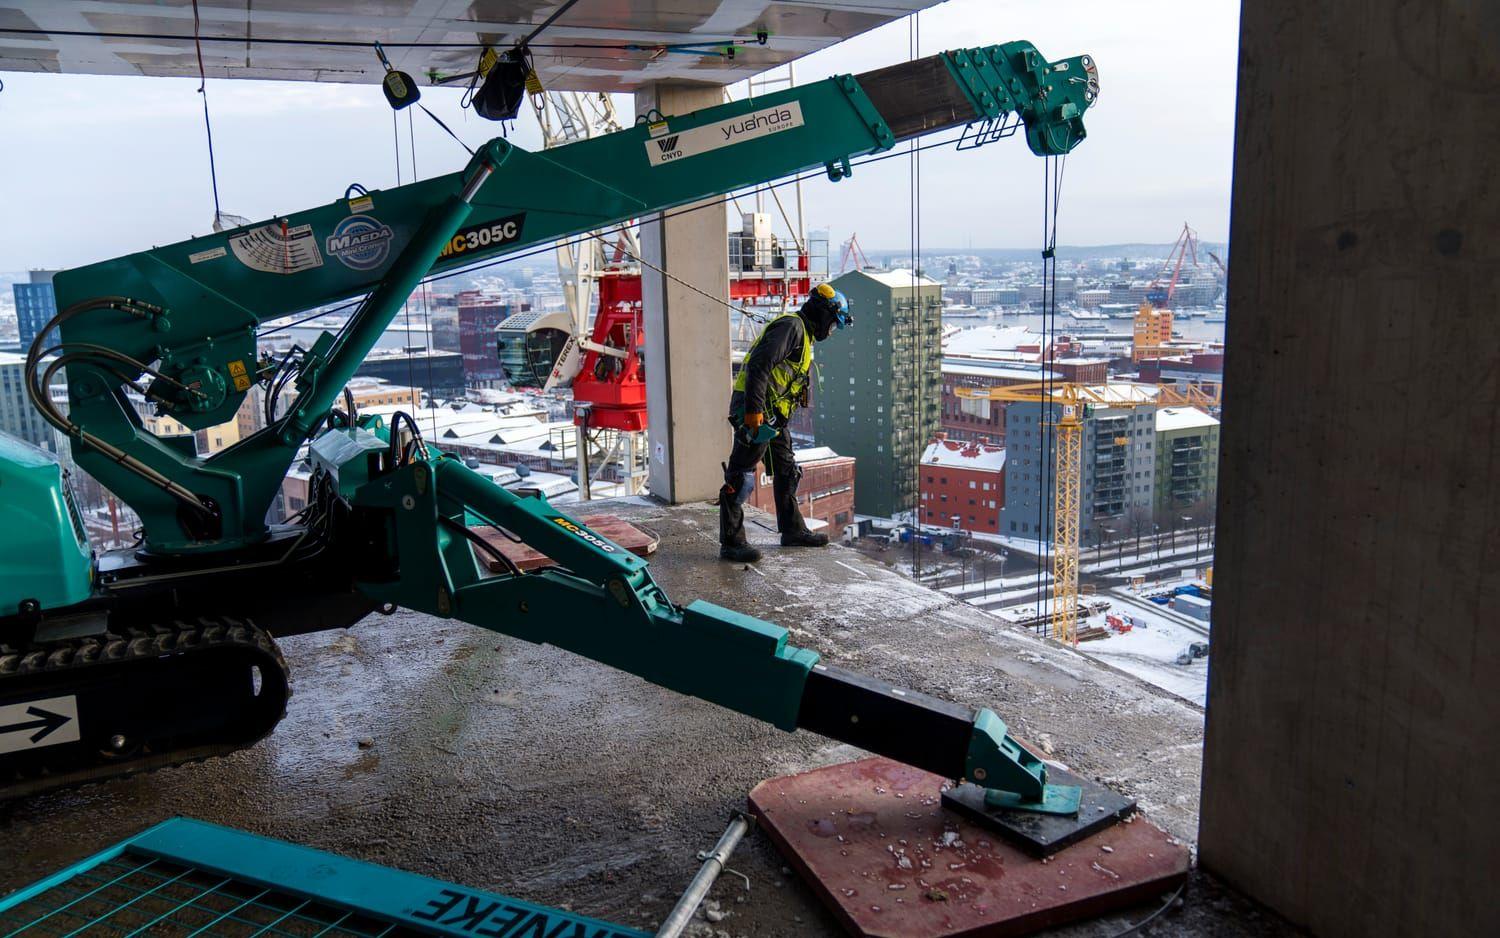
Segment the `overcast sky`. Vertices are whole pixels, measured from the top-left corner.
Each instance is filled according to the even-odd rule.
[[[1227,239],[1239,4],[1236,0],[952,0],[921,15],[921,54],[1027,38],[1052,60],[1087,52],[1097,60],[1102,89],[1099,101],[1085,116],[1089,137],[1068,159],[1059,226],[1060,243],[1171,242],[1186,220],[1208,241]],[[75,266],[208,232],[213,205],[196,80],[4,74],[0,97],[0,271]],[[396,183],[391,114],[377,86],[211,80],[209,86],[223,210],[256,220],[331,201],[355,181],[374,189]],[[1041,237],[1042,164],[1018,137],[975,151],[927,150],[922,156],[922,242],[925,247],[1032,247]],[[808,227],[828,227],[837,242],[856,231],[866,247],[890,250],[907,246],[912,207],[907,159],[857,169],[854,177],[834,185],[822,179],[803,185]],[[796,65],[799,82],[891,64],[909,57],[909,23],[900,21],[804,59]],[[419,111],[415,116],[417,173],[424,178],[461,168],[468,155]],[[496,126],[459,109],[454,89],[424,89],[423,100],[472,145],[496,134]],[[528,114],[512,139],[522,146],[539,147],[539,136]],[[403,157],[407,156],[407,113],[399,115]]]

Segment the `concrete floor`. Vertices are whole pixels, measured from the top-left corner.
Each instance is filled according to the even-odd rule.
[[[0,825],[7,847],[0,871],[1,894],[172,815],[187,815],[649,929],[662,919],[746,793],[761,779],[858,756],[858,751],[809,734],[792,735],[548,647],[533,646],[451,621],[403,613],[371,618],[349,632],[295,637],[283,643],[296,686],[287,718],[263,744],[227,759],[0,806]],[[769,551],[756,571],[716,560],[716,511],[704,505],[619,504],[611,507],[664,536],[652,571],[678,602],[701,597],[791,626],[795,643],[818,650],[826,660],[956,700],[994,708],[1021,737],[1052,747],[1055,759],[1133,795],[1156,823],[1189,842],[1196,837],[1203,711],[1190,704],[905,579],[852,550]],[[731,862],[752,884],[725,875],[711,895],[728,917],[699,934],[741,936],[836,935],[839,928],[758,833],[750,836]],[[1266,935],[1290,933],[1286,925],[1199,875],[1179,910],[1152,924],[1152,934]],[[1058,932],[1078,936],[1108,935],[1142,916],[1144,910]],[[775,537],[762,515],[751,539],[770,545]]]

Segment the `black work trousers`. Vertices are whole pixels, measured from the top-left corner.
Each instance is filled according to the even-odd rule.
[[[726,468],[725,485],[720,494],[720,546],[739,546],[745,544],[743,504],[748,500],[760,474],[760,466],[769,448],[773,474],[773,491],[778,529],[782,535],[801,533],[807,529],[796,499],[796,493],[802,470],[796,463],[788,431],[784,429],[768,443],[748,444],[736,438]]]

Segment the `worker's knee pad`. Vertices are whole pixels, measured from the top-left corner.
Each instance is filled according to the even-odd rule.
[[[755,488],[755,471],[733,472],[725,468],[725,486],[720,499],[729,498],[735,506],[743,506],[749,499]]]

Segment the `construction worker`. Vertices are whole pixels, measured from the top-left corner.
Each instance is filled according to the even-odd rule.
[[[735,429],[733,446],[728,462],[724,464],[725,481],[719,497],[721,559],[750,563],[760,559],[760,552],[748,544],[744,532],[743,506],[754,490],[759,466],[765,461],[771,470],[778,528],[783,546],[821,547],[829,543],[826,535],[808,530],[797,504],[796,493],[802,472],[795,460],[788,427],[795,409],[806,404],[812,369],[814,340],[821,341],[853,321],[846,297],[825,283],[816,287],[798,312],[785,312],[766,325],[749,350],[733,385],[729,419]]]

